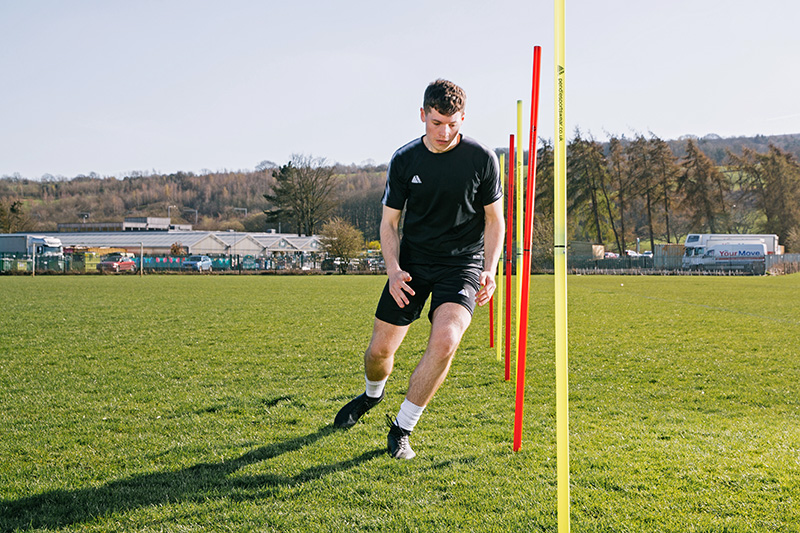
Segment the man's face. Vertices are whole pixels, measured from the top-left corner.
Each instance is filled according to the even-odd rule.
[[[426,113],[424,108],[421,108],[421,119],[425,124],[425,144],[428,149],[435,153],[440,153],[445,152],[455,147],[459,141],[459,130],[464,118],[464,112],[458,112],[451,116],[443,115],[436,110],[432,108]]]

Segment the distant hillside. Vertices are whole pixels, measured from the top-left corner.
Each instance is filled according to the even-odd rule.
[[[758,135],[754,137],[734,137],[724,138],[713,134],[702,137],[684,136],[679,139],[668,141],[668,143],[675,154],[680,157],[685,156],[685,145],[688,138],[695,139],[700,149],[718,165],[725,165],[728,151],[741,155],[742,148],[752,149],[760,153],[766,153],[770,144],[793,154],[800,160],[800,134],[775,135],[770,136]]]
[[[740,155],[743,148],[748,148],[761,153],[766,153],[770,144],[792,154],[800,161],[800,133],[794,134],[775,135],[769,136],[759,135],[752,137],[732,137],[724,138],[714,134],[710,134],[703,137],[688,135],[675,139],[666,141],[674,154],[678,157],[686,156],[686,141],[690,139],[694,140],[701,150],[718,165],[727,165],[727,151]],[[508,158],[508,147],[500,147],[495,149],[496,154],[505,154]],[[606,152],[608,151],[608,143],[602,143]],[[524,164],[527,164],[527,149],[524,158]]]
[[[121,178],[93,176],[80,176],[68,179],[31,180],[16,176],[0,178],[0,207],[8,208],[15,202],[21,202],[23,209],[22,228],[31,230],[55,231],[58,223],[97,222],[122,222],[126,216],[170,217],[175,224],[192,224],[197,229],[251,231],[264,231],[272,229],[289,232],[295,228],[290,219],[267,221],[264,211],[272,207],[263,195],[271,191],[275,182],[272,168],[255,171],[219,172],[197,175],[188,171],[165,175],[137,173]],[[336,214],[354,223],[370,241],[378,238],[378,227],[381,210],[380,198],[384,187],[386,166],[337,166],[337,185],[333,192],[339,206]]]
[[[26,179],[18,175],[0,177],[0,232],[13,228],[55,232],[58,223],[101,222],[120,222],[127,216],[170,216],[175,223],[194,225],[196,229],[264,231],[270,229],[291,232],[294,225],[288,215],[269,219],[265,213],[273,208],[264,195],[274,190],[277,167],[273,164],[263,164],[258,169],[200,174],[185,172],[162,175],[139,172],[122,177],[80,176],[65,178]],[[367,240],[378,240],[381,209],[380,199],[383,194],[387,165],[339,166],[335,168],[336,183],[332,195],[337,208],[334,214],[345,219],[361,230]],[[624,208],[629,226],[624,230],[618,246],[649,233],[662,231],[668,242],[678,234],[697,230],[691,213],[674,187],[670,190],[671,200],[664,209],[671,209],[669,225],[664,214],[659,214],[655,222],[647,219],[642,189],[630,187]],[[702,138],[688,137],[667,141],[670,150],[679,158],[685,157],[687,141],[692,138],[701,152],[719,166],[728,165],[728,153],[741,154],[743,147],[765,154],[771,144],[800,160],[800,134],[722,138],[713,134]],[[574,239],[609,242],[614,231],[604,227],[611,222],[588,216],[576,191],[585,192],[592,188],[586,183],[571,192],[571,211]],[[743,209],[744,201],[730,201],[741,206],[736,213],[738,230],[757,230],[765,216],[753,206]],[[548,174],[540,171],[538,183],[544,189],[537,193],[537,213],[544,213],[552,202],[552,186],[547,192]],[[624,210],[616,204],[615,183],[606,193],[604,216],[618,216]],[[609,146],[600,144],[601,165],[608,166]],[[573,173],[573,187],[582,176]],[[573,164],[580,153],[569,156]],[[663,217],[664,230],[659,229]]]

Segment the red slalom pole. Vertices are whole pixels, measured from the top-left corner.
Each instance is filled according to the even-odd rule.
[[[518,451],[521,446],[523,411],[524,407],[524,392],[528,327],[529,287],[530,277],[533,219],[535,200],[536,168],[537,153],[536,148],[538,113],[541,52],[541,46],[534,46],[534,52],[531,109],[531,117],[528,170],[527,175],[526,203],[523,251],[523,272],[517,274],[522,276],[521,282],[522,292],[520,305],[521,309],[519,329],[520,338],[517,368],[516,387],[515,423],[514,427],[513,450]]]
[[[506,319],[505,324],[506,328],[505,343],[505,381],[510,381],[511,334],[512,298],[512,285],[511,280],[513,253],[513,219],[514,177],[514,160],[515,154],[514,149],[515,145],[513,133],[510,138],[508,173],[507,205],[505,275],[506,275],[506,297],[505,301],[506,311]]]

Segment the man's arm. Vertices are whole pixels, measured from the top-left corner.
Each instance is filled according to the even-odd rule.
[[[409,303],[407,293],[414,296],[414,291],[406,283],[411,280],[410,274],[401,269],[399,263],[400,240],[399,225],[402,211],[388,207],[384,205],[380,227],[381,248],[389,280],[389,292],[401,309]]]
[[[482,287],[476,296],[476,303],[482,306],[489,302],[496,288],[495,278],[498,264],[502,252],[505,227],[503,216],[503,198],[484,207],[485,215],[484,242],[484,266],[480,282]]]

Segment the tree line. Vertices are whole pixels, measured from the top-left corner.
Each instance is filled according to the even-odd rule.
[[[319,232],[322,223],[335,216],[350,222],[371,239],[377,239],[380,214],[380,200],[387,165],[345,165],[328,164],[324,159],[296,154],[286,169],[264,160],[252,171],[224,171],[203,173],[181,172],[167,174],[135,172],[123,177],[101,177],[94,174],[63,178],[49,176],[36,180],[15,176],[0,176],[0,232],[29,231],[56,231],[58,223],[122,222],[125,217],[170,217],[175,224],[192,224],[195,229],[262,232],[272,230],[287,233],[305,234]],[[280,193],[281,177],[307,168],[318,169],[321,181],[330,181],[330,187],[325,190],[324,209],[314,211],[320,218],[313,225],[298,223],[291,211],[273,204],[269,198]]]
[[[571,215],[570,236],[576,240],[586,240],[606,245],[622,254],[639,238],[648,243],[651,251],[657,243],[678,243],[687,233],[775,233],[788,250],[800,249],[800,165],[795,155],[770,143],[763,153],[744,146],[738,153],[729,147],[722,165],[717,164],[702,150],[697,139],[687,138],[677,148],[656,135],[637,135],[632,138],[611,137],[607,143],[600,143],[576,130],[568,145],[568,211]],[[543,176],[542,185],[543,208],[539,213],[546,217],[547,199],[551,194],[552,166],[543,166],[536,171]],[[546,161],[552,148],[543,142],[539,156],[540,160]]]
[[[689,232],[776,233],[788,251],[800,251],[800,136],[761,137],[727,140],[717,138],[665,140],[656,135],[614,136],[602,143],[576,129],[567,147],[569,239],[599,243],[621,254],[641,241],[650,250],[658,243],[677,243]],[[346,223],[360,231],[366,241],[378,240],[386,165],[338,165],[309,155],[295,154],[285,166],[263,161],[252,170],[165,174],[138,172],[119,178],[84,175],[69,179],[47,176],[38,181],[10,175],[0,178],[0,231],[54,231],[60,222],[117,222],[128,216],[171,216],[173,223],[191,224],[200,230],[275,231],[303,234],[319,233],[327,222]],[[552,249],[553,183],[553,149],[551,141],[540,139],[537,157],[537,188],[534,240],[543,254]]]

